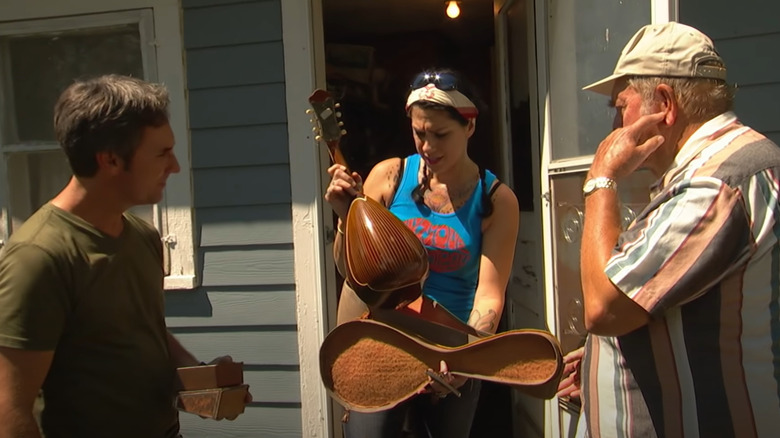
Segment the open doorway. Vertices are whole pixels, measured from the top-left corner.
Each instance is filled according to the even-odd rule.
[[[476,85],[487,114],[481,113],[478,120],[490,121],[493,95],[493,55],[494,37],[492,0],[470,0],[458,2],[462,13],[456,20],[445,16],[446,3],[442,1],[398,0],[383,1],[322,0],[326,59],[326,78],[328,85],[342,105],[342,119],[348,134],[341,141],[348,164],[364,176],[379,160],[394,156],[403,156],[415,152],[409,122],[404,111],[405,99],[412,76],[426,68],[442,67],[455,69]],[[494,152],[493,130],[489,123],[479,123],[469,151],[478,164],[493,169],[497,168],[496,160],[500,155]]]
[[[476,86],[482,104],[475,133],[470,142],[469,154],[480,166],[490,169],[513,188],[526,215],[534,210],[533,194],[531,124],[528,99],[529,79],[527,50],[517,54],[521,59],[502,64],[499,59],[508,57],[496,50],[507,50],[506,44],[496,44],[496,4],[494,0],[459,0],[460,14],[456,20],[445,15],[445,0],[401,0],[381,1],[321,0],[326,66],[326,85],[341,105],[342,120],[347,133],[340,142],[348,166],[365,177],[377,162],[390,157],[405,156],[415,152],[409,120],[403,110],[412,77],[423,69],[448,68],[458,71]],[[509,387],[484,382],[471,437],[512,437],[518,416],[528,418],[527,414],[518,414]],[[507,308],[499,331],[518,327]],[[515,74],[518,67],[526,70],[522,76],[507,81],[505,76]],[[508,96],[519,82],[523,98]],[[527,270],[520,262],[518,270]]]

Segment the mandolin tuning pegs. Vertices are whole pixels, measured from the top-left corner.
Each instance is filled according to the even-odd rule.
[[[341,118],[342,114],[341,112],[336,112],[336,116],[337,118]]]
[[[341,104],[339,103],[335,103],[334,106],[336,108],[340,108],[341,106]]]
[[[341,121],[339,122],[338,123],[339,126],[344,126],[344,122]]]
[[[344,129],[343,128],[340,132],[342,136],[347,134],[347,131]]]
[[[305,113],[308,114],[312,114],[313,112],[314,111],[310,108],[308,109],[306,109]]]
[[[317,141],[321,141],[322,139],[323,138],[319,135],[317,135],[316,137],[315,135],[315,140]]]

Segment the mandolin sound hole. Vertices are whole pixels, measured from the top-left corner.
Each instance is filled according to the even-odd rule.
[[[332,366],[333,391],[343,399],[353,405],[365,407],[381,407],[406,397],[428,380],[424,372],[428,369],[425,363],[397,347],[371,338],[362,338],[338,356]]]

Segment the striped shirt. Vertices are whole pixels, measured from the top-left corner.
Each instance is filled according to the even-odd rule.
[[[597,437],[759,437],[780,436],[780,229],[780,148],[757,132],[740,124],[733,113],[727,112],[711,120],[698,129],[678,153],[672,166],[652,189],[650,204],[621,236],[605,271],[615,285],[651,315],[651,323],[626,335],[616,337],[588,336],[582,366],[583,408],[578,435]]]

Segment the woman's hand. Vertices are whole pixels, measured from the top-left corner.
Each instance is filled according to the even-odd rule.
[[[428,385],[419,392],[420,394],[427,393],[433,394],[439,398],[444,398],[451,393],[455,393],[458,397],[461,394],[456,390],[467,382],[468,378],[463,376],[457,376],[450,373],[446,363],[443,359],[440,363],[440,371],[437,379],[430,378]]]
[[[362,195],[363,180],[357,172],[353,172],[349,173],[348,169],[343,165],[335,164],[327,170],[331,177],[331,181],[325,192],[324,199],[331,204],[332,208],[341,219],[345,219],[351,202],[356,197]]]

